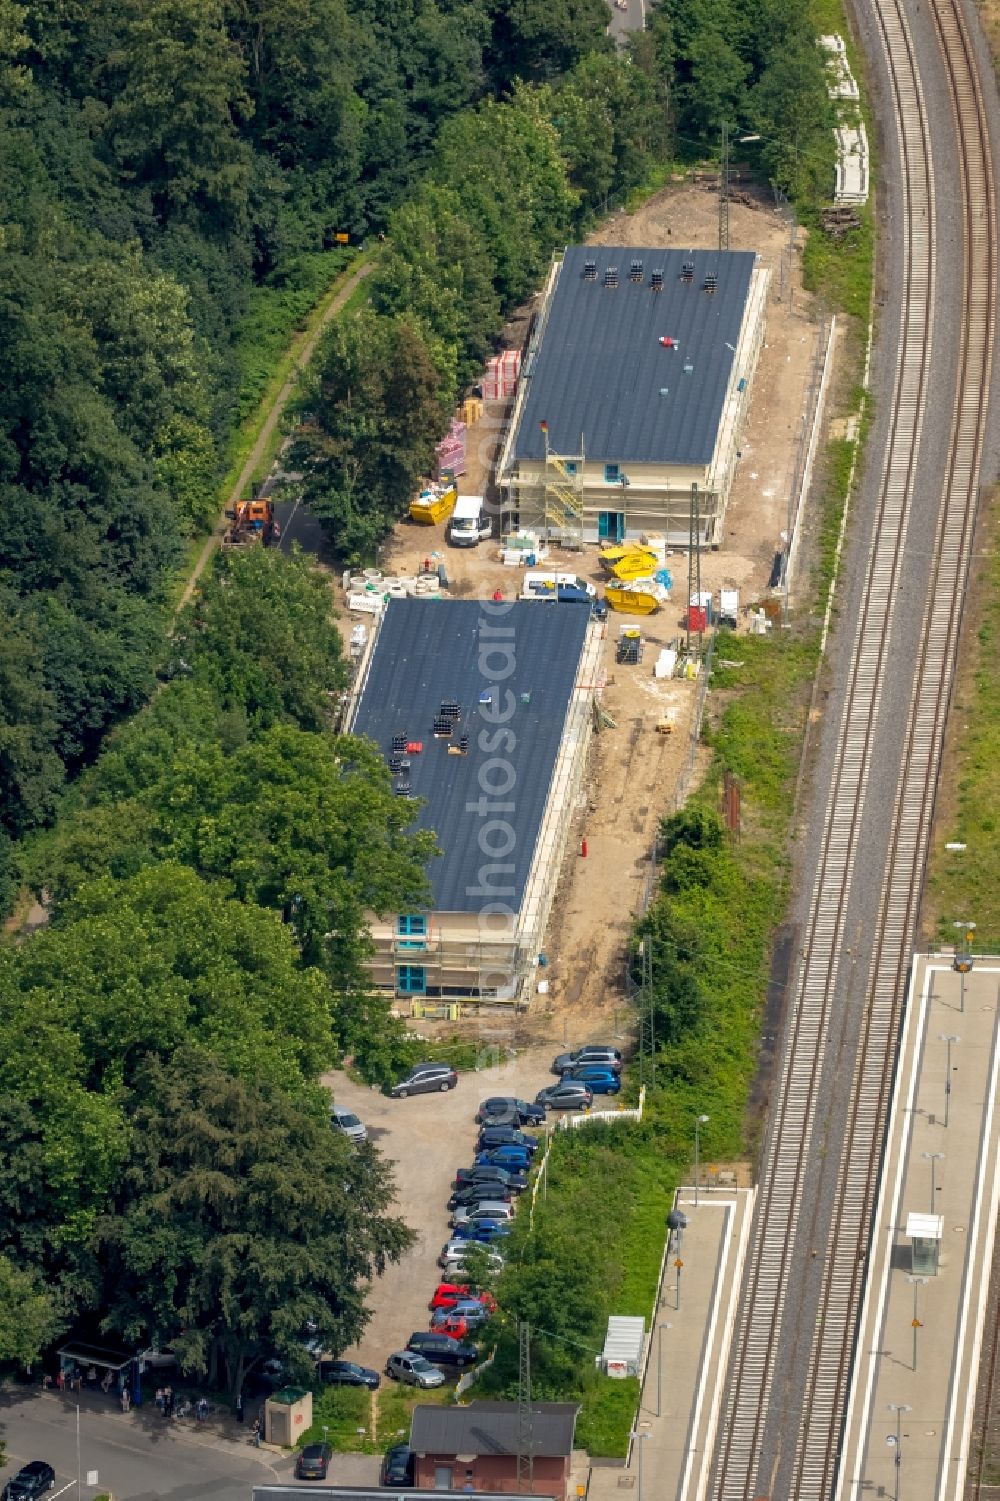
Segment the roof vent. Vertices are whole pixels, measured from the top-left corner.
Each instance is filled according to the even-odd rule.
[[[717,272],[713,271],[709,271],[705,273],[703,285],[703,289],[707,294],[714,295],[717,288]]]
[[[693,282],[694,274],[694,264],[693,260],[687,260],[682,263],[680,275],[681,282],[689,284]]]
[[[582,276],[583,280],[589,282],[595,282],[597,278],[596,260],[589,259],[585,261]]]
[[[662,397],[667,397],[669,394],[669,388],[665,387],[659,389],[659,395]]]
[[[640,259],[633,259],[630,264],[629,278],[631,283],[641,284],[643,277],[643,261]]]
[[[619,275],[617,266],[610,266],[605,269],[603,281],[603,285],[607,288],[616,288],[619,283]]]
[[[684,373],[689,375],[693,373],[693,363],[689,360],[684,363],[683,368]]]
[[[653,292],[662,292],[664,283],[664,274],[662,268],[657,268],[652,271],[650,284]]]

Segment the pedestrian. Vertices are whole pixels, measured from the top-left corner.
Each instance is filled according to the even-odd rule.
[[[121,1391],[120,1401],[123,1414],[127,1414],[130,1408],[131,1403],[130,1392],[128,1386],[124,1385]]]
[[[235,1411],[236,1421],[242,1425],[244,1418],[244,1402],[242,1392],[236,1396]]]
[[[204,1423],[208,1413],[208,1400],[203,1396],[198,1399],[196,1406],[196,1422],[200,1425]]]
[[[109,1392],[112,1381],[112,1372],[108,1369],[101,1381],[101,1388],[106,1395]]]
[[[66,1374],[63,1368],[60,1366],[55,1379],[55,1383],[58,1390],[63,1391],[66,1384]]]
[[[252,1436],[253,1442],[256,1447],[260,1447],[261,1443],[261,1428],[260,1419],[259,1417],[254,1420],[252,1427]]]
[[[172,1388],[169,1384],[164,1389],[164,1399],[163,1408],[164,1416],[169,1419],[172,1415],[174,1402],[174,1396]]]
[[[164,1401],[164,1392],[162,1387],[156,1389],[154,1402],[155,1401],[156,1409],[162,1413]]]
[[[97,1380],[97,1371],[95,1366],[91,1365],[87,1370],[86,1377],[88,1384],[94,1384]]]
[[[50,1390],[53,1384],[53,1379],[49,1373],[44,1373],[42,1379],[42,1386],[43,1390]]]

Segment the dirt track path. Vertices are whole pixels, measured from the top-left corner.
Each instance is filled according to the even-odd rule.
[[[256,441],[231,491],[225,500],[225,507],[230,507],[248,490],[253,474],[280,419],[301,372],[307,366],[328,323],[343,307],[361,281],[371,273],[375,262],[369,260],[349,276],[324,311],[316,327],[302,345],[291,372],[277,394]],[[201,549],[175,611],[176,616],[189,601],[202,574],[219,545],[227,524],[224,512]]]

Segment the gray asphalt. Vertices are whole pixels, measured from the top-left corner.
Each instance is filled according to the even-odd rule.
[[[151,1404],[124,1416],[110,1400],[81,1394],[80,1446],[81,1498],[88,1501],[100,1491],[111,1491],[117,1501],[197,1501],[210,1495],[213,1501],[247,1501],[252,1484],[287,1478],[291,1473],[291,1459],[251,1447],[246,1431],[209,1421],[201,1431],[186,1420],[167,1425]],[[8,1464],[0,1470],[0,1485],[30,1459],[45,1459],[55,1467],[58,1479],[48,1501],[65,1491],[70,1501],[76,1501],[77,1475],[76,1402],[68,1396],[36,1389],[16,1388],[0,1392],[0,1436],[6,1447]],[[97,1471],[98,1485],[87,1485],[87,1473]]]
[[[791,1467],[802,1414],[811,1336],[815,1329],[827,1227],[829,1223],[867,981],[877,937],[874,928],[885,867],[893,801],[900,772],[900,740],[912,689],[915,657],[931,563],[927,539],[933,536],[952,415],[959,308],[958,287],[949,274],[949,265],[960,265],[960,238],[952,188],[958,176],[950,112],[931,19],[916,3],[907,12],[925,88],[936,177],[939,271],[935,297],[935,374],[922,435],[914,511],[889,649],[891,668],[876,727],[877,745],[864,811],[860,849],[850,895],[847,962],[841,964],[833,1027],[818,1107],[775,1376],[757,1470],[757,1489],[763,1494],[790,1495]],[[796,843],[797,872],[791,917],[800,934],[790,973],[793,979],[813,885],[845,691],[849,653],[859,609],[886,444],[900,320],[901,237],[898,153],[894,130],[885,121],[886,78],[868,1],[854,9],[870,62],[870,84],[878,115],[880,260],[877,293],[879,302],[872,386],[876,414],[849,531],[841,585],[837,627],[831,641],[827,692],[809,793],[803,803]],[[997,463],[995,387],[993,428],[983,480],[995,478]],[[993,93],[989,64],[983,75]]]
[[[630,34],[644,28],[647,9],[647,0],[626,0],[626,4],[621,8],[614,4],[614,0],[609,0],[611,12],[611,20],[609,24],[609,33],[615,41],[617,46],[621,48],[627,45]]]

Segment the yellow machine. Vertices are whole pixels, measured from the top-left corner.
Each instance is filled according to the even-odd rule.
[[[267,498],[240,499],[226,514],[231,523],[222,537],[222,547],[227,548],[248,546],[261,542],[268,547],[280,538],[280,528],[275,518],[273,503]]]
[[[449,518],[453,511],[457,500],[457,486],[453,477],[445,474],[440,482],[430,484],[410,503],[409,510],[410,519],[418,524],[431,525],[436,524]]]

